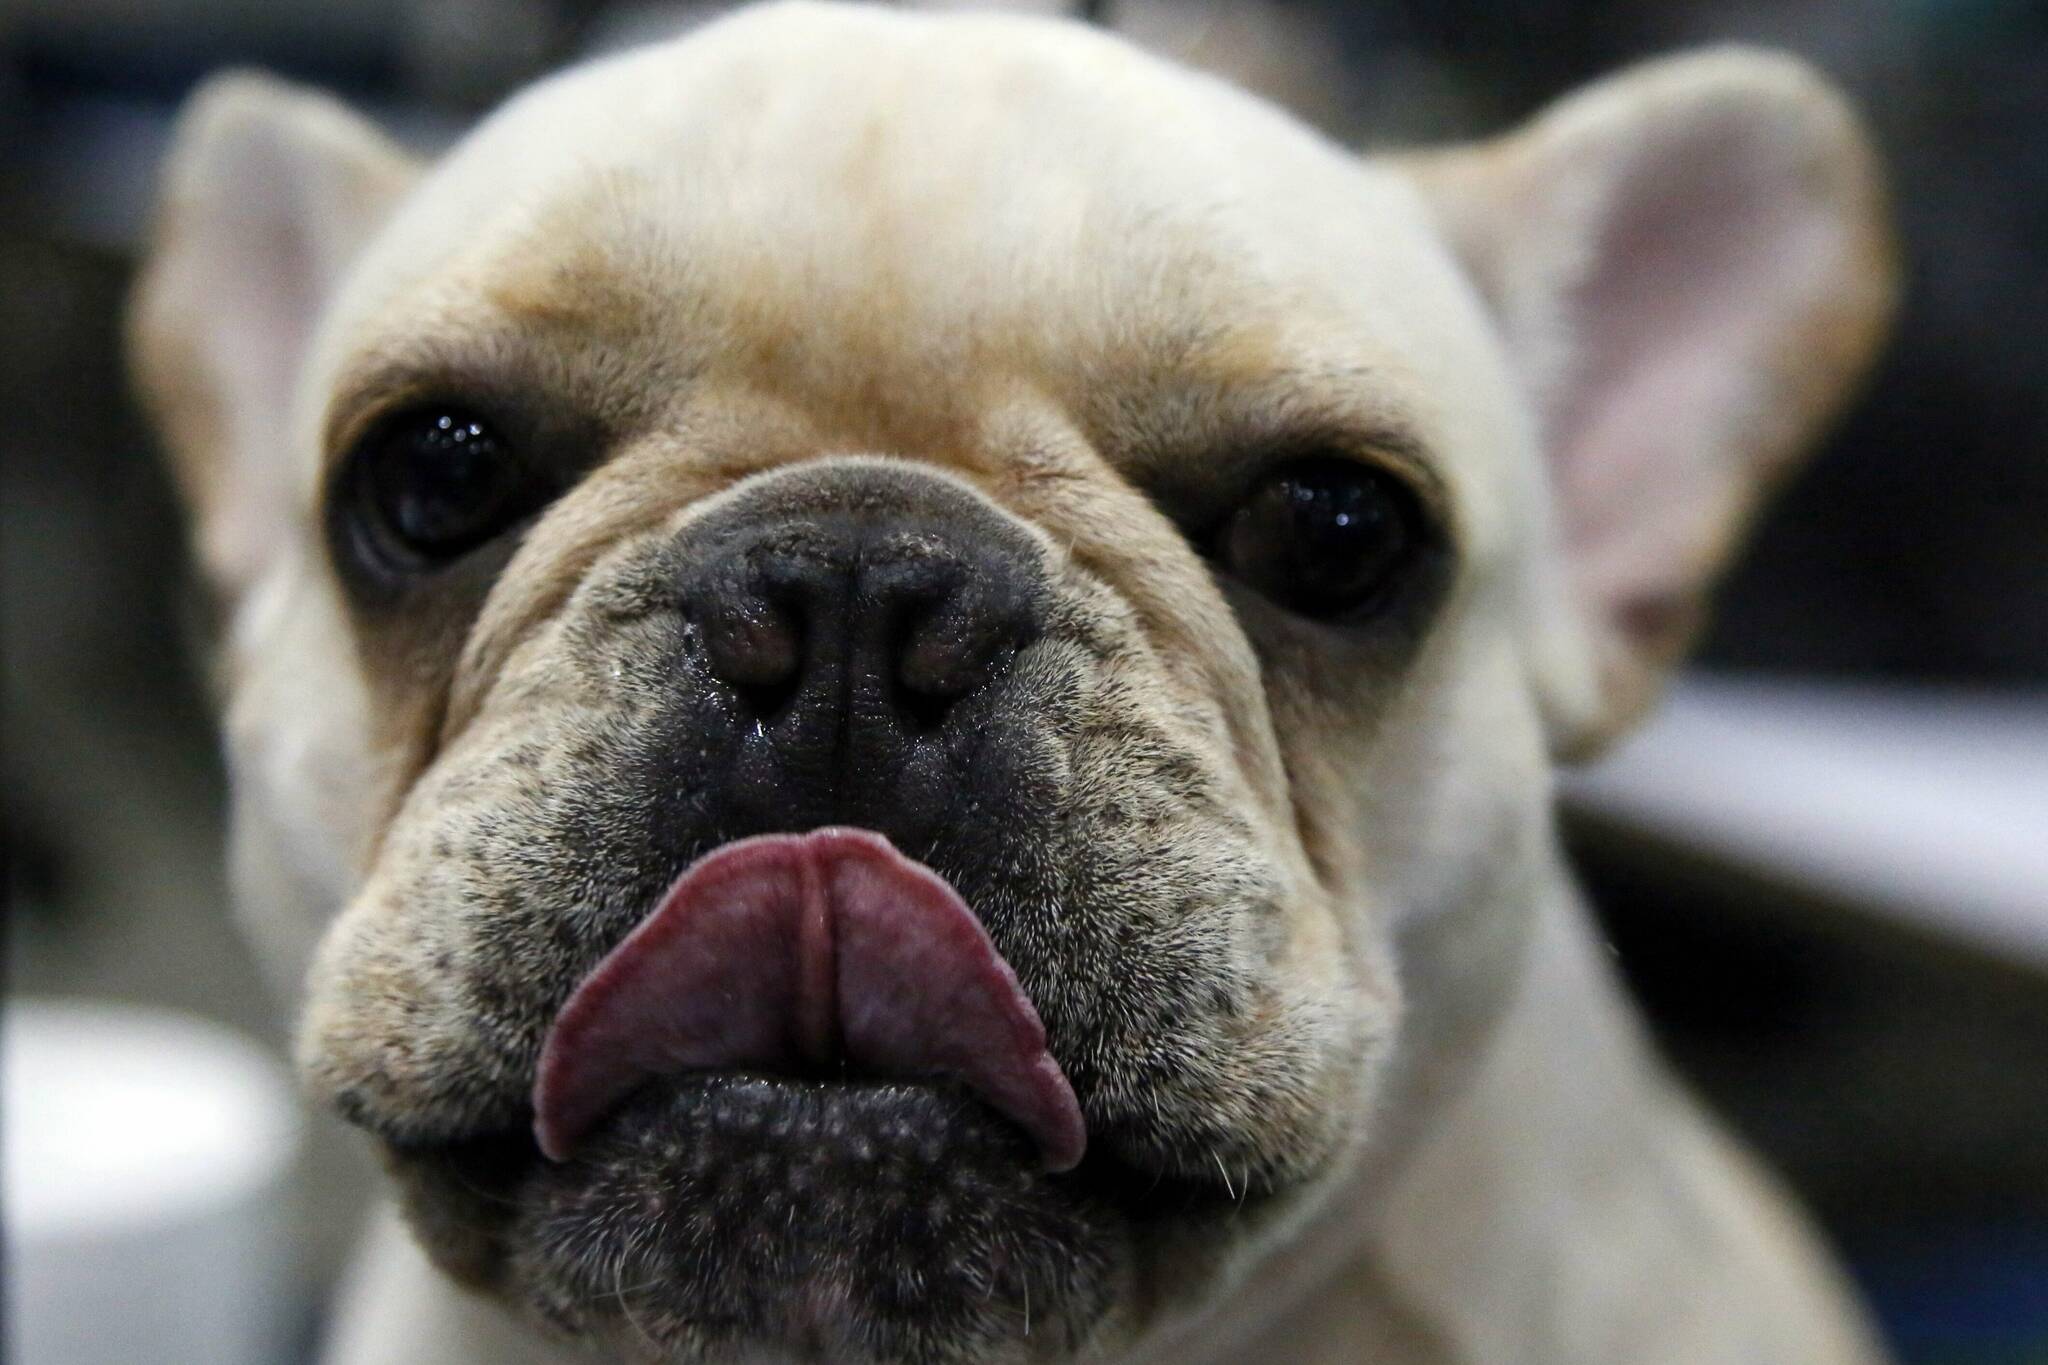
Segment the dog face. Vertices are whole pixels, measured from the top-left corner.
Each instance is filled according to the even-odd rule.
[[[1869,158],[1837,102],[1789,62],[1733,53],[1652,67],[1573,100],[1505,142],[1402,162],[1358,162],[1250,99],[1069,25],[798,6],[765,9],[538,85],[425,170],[326,103],[238,77],[199,97],[174,154],[159,244],[135,309],[135,349],[226,611],[223,668],[239,876],[258,936],[292,968],[313,958],[300,1053],[312,1090],[379,1138],[420,1239],[443,1268],[568,1332],[662,1361],[758,1350],[834,1359],[1039,1359],[1118,1349],[1207,1300],[1345,1194],[1420,1106],[1414,1076],[1463,1047],[1512,977],[1515,916],[1545,860],[1550,755],[1589,747],[1635,712],[1685,637],[1741,511],[1867,359],[1889,296]],[[1448,976],[1407,949],[1448,924],[1488,947]]]

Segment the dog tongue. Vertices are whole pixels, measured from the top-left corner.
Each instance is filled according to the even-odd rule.
[[[677,879],[657,907],[573,991],[544,1041],[534,1092],[536,1138],[548,1158],[565,1161],[588,1129],[646,1079],[706,1068],[820,1066],[840,1056],[876,1074],[955,1077],[1034,1138],[1048,1170],[1070,1170],[1083,1155],[1085,1127],[1068,1080],[1047,1051],[1042,1023],[1011,970],[954,889],[935,872],[905,857],[878,833],[831,827],[802,835],[767,835],[731,843],[703,857]]]

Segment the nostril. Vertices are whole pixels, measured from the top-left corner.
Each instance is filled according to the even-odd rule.
[[[964,584],[913,624],[901,642],[896,665],[902,706],[912,721],[927,728],[941,721],[949,707],[1007,671],[1027,632],[1027,617],[1020,605],[980,584]]]
[[[998,669],[998,662],[1014,648],[1001,632],[964,629],[981,623],[933,620],[912,632],[900,657],[898,678],[910,694],[943,703],[955,700],[974,690]]]
[[[763,715],[776,711],[795,686],[801,662],[802,642],[797,625],[782,610],[759,598],[724,605],[704,623],[703,636],[707,658],[713,673],[746,696]]]
[[[939,725],[954,702],[974,685],[961,666],[960,645],[955,623],[941,620],[928,612],[904,621],[889,653],[894,657],[894,705],[911,730],[931,730]]]
[[[900,690],[896,699],[896,708],[906,725],[908,731],[919,733],[935,730],[945,721],[957,698],[956,694],[922,691],[906,683]]]

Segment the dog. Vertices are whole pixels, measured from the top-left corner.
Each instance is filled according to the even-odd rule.
[[[1683,651],[1750,512],[1852,389],[1886,330],[1896,278],[1878,163],[1843,98],[1794,58],[1730,48],[1651,61],[1568,96],[1511,134],[1472,145],[1362,158],[1231,87],[1062,20],[779,2],[540,81],[428,166],[331,101],[251,74],[217,77],[181,117],[129,330],[138,386],[170,453],[214,602],[238,904],[265,959],[306,983],[297,1054],[310,1093],[373,1136],[397,1211],[372,1230],[327,1356],[337,1362],[787,1361],[1846,1362],[1880,1358],[1863,1314],[1789,1202],[1653,1060],[1558,852],[1551,779],[1628,727]]]

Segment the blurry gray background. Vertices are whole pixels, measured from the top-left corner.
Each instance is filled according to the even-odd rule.
[[[0,0],[0,670],[11,985],[18,990],[95,994],[185,1007],[280,1042],[284,1029],[225,918],[219,867],[221,780],[192,641],[198,611],[181,563],[181,526],[121,377],[117,320],[168,119],[193,80],[223,64],[258,64],[338,91],[422,146],[448,138],[513,86],[592,43],[673,19],[579,0]],[[1339,137],[1363,146],[1491,132],[1580,81],[1641,55],[1724,38],[1766,42],[1807,54],[1848,87],[1871,116],[1894,174],[1911,280],[1898,342],[1830,443],[1776,507],[1725,594],[1703,661],[1718,670],[2023,698],[2048,697],[2048,345],[2048,7],[2022,0],[1391,0],[1258,6],[1138,0],[1104,7],[1117,24],[1243,77]],[[1575,819],[1572,838],[1623,961],[1679,1062],[1792,1177],[1851,1256],[1902,1349],[1913,1361],[2044,1362],[2048,1348],[2048,954],[2000,953],[1726,859],[1602,810]],[[320,1127],[304,1216],[309,1328],[324,1277],[351,1228],[361,1162],[350,1141]]]

